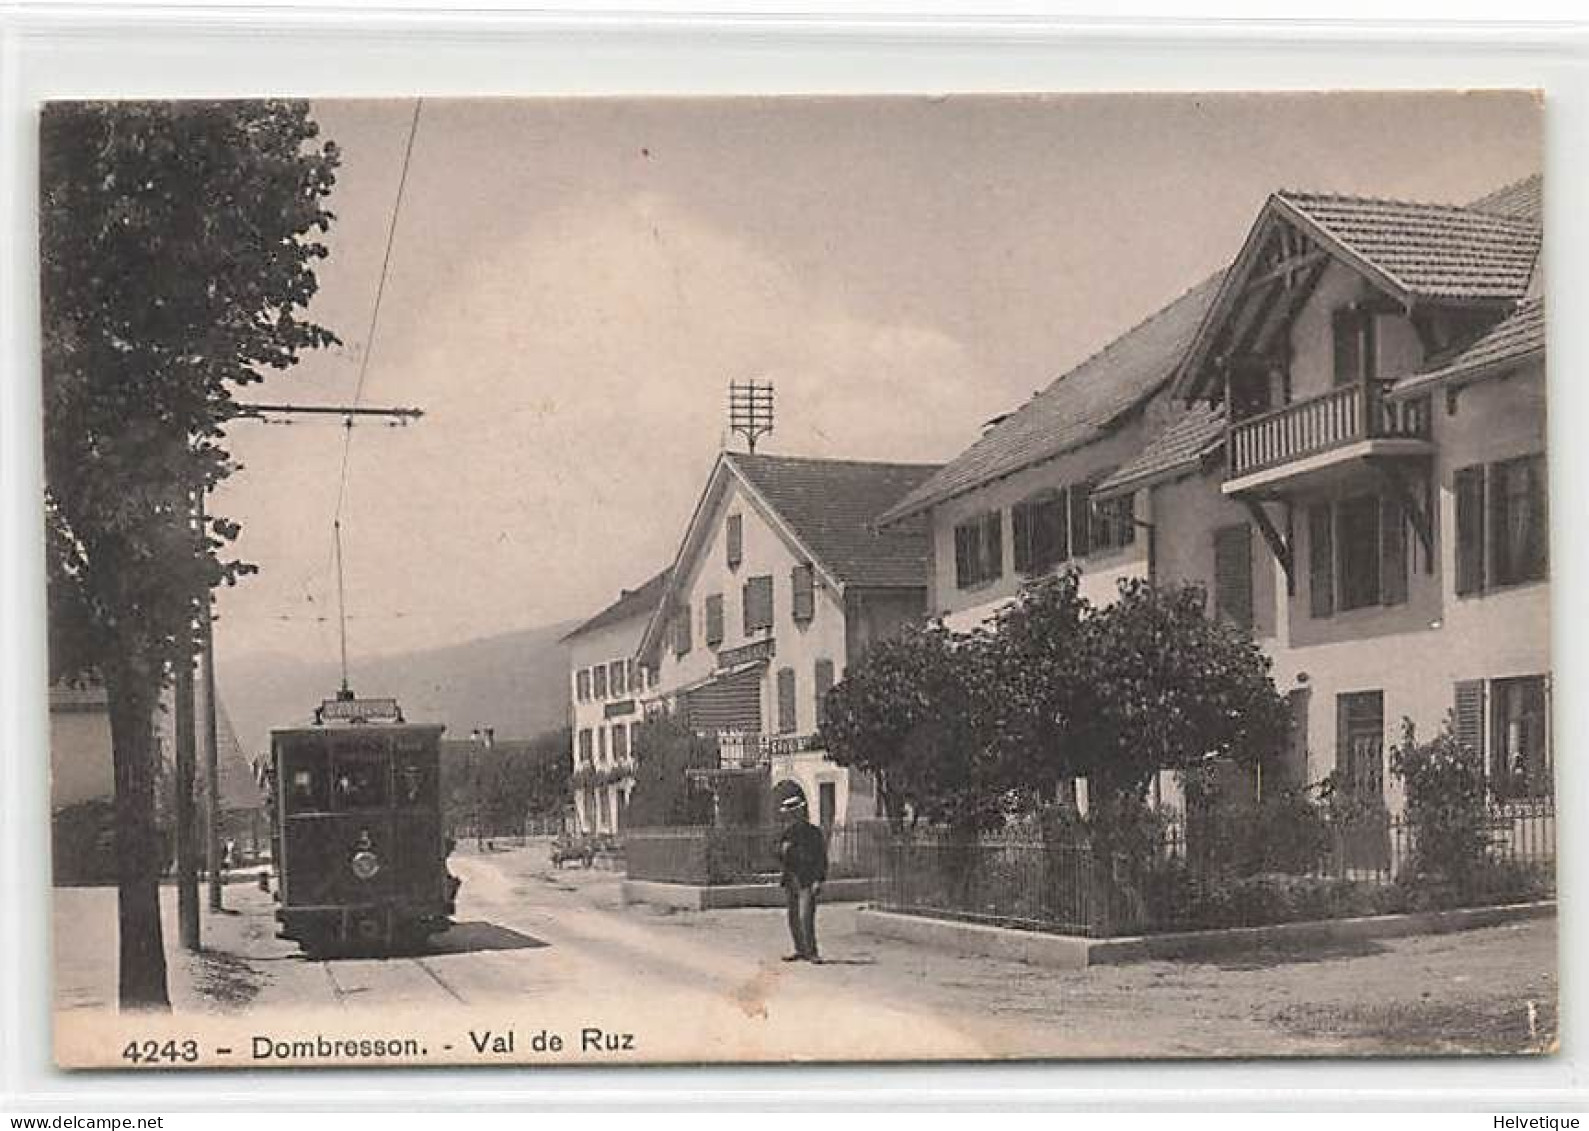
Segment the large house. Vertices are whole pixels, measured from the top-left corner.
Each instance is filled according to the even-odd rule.
[[[633,590],[623,590],[618,600],[585,621],[562,639],[569,649],[574,806],[576,828],[583,833],[618,833],[624,826],[625,809],[633,783],[631,772],[633,741],[643,717],[639,706],[646,676],[636,660],[642,635],[659,602],[669,577],[666,569]]]
[[[1122,575],[1203,583],[1215,610],[1252,631],[1269,654],[1296,721],[1292,749],[1276,752],[1270,779],[1300,785],[1336,772],[1344,787],[1395,808],[1400,801],[1385,753],[1406,717],[1427,737],[1451,714],[1461,741],[1484,753],[1497,797],[1541,797],[1551,789],[1547,520],[1544,449],[1544,328],[1539,271],[1540,185],[1537,176],[1462,207],[1278,192],[1263,206],[1235,262],[1052,383],[881,518],[885,525],[924,514],[932,527],[931,609],[961,628],[985,619],[1030,580],[1069,563],[1081,568],[1085,595],[1105,601]]]
[[[926,607],[927,540],[921,523],[904,523],[878,533],[875,518],[937,471],[935,466],[803,458],[726,452],[718,456],[640,644],[639,655],[653,682],[647,693],[657,708],[673,709],[698,732],[716,737],[721,767],[766,773],[775,790],[804,795],[814,818],[827,825],[876,815],[872,781],[828,760],[820,738],[822,697],[869,644],[922,617]]]

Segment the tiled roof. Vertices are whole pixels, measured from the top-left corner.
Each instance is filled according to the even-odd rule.
[[[882,463],[729,453],[724,457],[777,513],[820,565],[843,585],[890,587],[926,586],[929,545],[924,523],[913,523],[879,532],[874,525],[879,515],[939,470],[938,465]]]
[[[581,635],[631,619],[648,618],[662,599],[671,570],[669,566],[633,590],[624,590],[618,600],[593,616],[562,637],[565,642]]]
[[[1275,198],[1324,237],[1409,297],[1449,301],[1519,299],[1527,288],[1541,241],[1538,224],[1493,212],[1455,206],[1282,191]]]
[[[1471,210],[1509,217],[1536,225],[1542,224],[1542,178],[1538,173],[1502,187],[1467,205]]]
[[[1225,407],[1196,402],[1178,415],[1136,456],[1093,489],[1095,495],[1107,496],[1138,488],[1177,472],[1195,467],[1223,442],[1225,430]]]
[[[1520,303],[1516,309],[1460,353],[1437,367],[1402,379],[1395,386],[1394,393],[1405,393],[1450,380],[1477,376],[1503,368],[1543,353],[1546,345],[1544,307],[1543,299],[1533,298]]]
[[[1101,437],[1124,415],[1159,390],[1167,381],[1217,291],[1222,272],[1210,277],[1075,367],[985,433],[973,445],[884,514],[880,521],[891,524],[954,496],[1052,458]]]

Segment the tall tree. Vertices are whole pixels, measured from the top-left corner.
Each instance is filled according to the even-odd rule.
[[[897,825],[906,815],[968,832],[998,823],[1005,806],[1007,783],[994,733],[994,706],[1000,693],[987,633],[958,634],[936,622],[875,643],[828,693],[824,703],[823,736],[834,762],[876,773],[888,817]]]
[[[47,539],[52,679],[97,674],[109,695],[116,795],[120,1001],[125,1008],[169,1006],[158,904],[159,845],[155,819],[157,765],[151,722],[171,670],[194,655],[198,618],[209,615],[209,592],[253,570],[225,553],[239,527],[221,515],[194,522],[193,502],[236,469],[224,444],[224,424],[237,413],[232,391],[294,364],[302,352],[335,343],[335,335],[304,316],[317,285],[313,264],[328,253],[319,239],[334,218],[325,206],[339,159],[334,143],[317,143],[318,127],[303,102],[54,103],[42,116],[40,188]]]

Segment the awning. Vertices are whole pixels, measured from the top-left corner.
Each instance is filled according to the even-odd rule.
[[[731,673],[722,674],[710,681],[685,693],[684,698],[688,725],[697,732],[738,731],[755,733],[761,731],[761,685],[765,662],[760,662]]]

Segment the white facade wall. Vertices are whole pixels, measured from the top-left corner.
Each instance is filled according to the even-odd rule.
[[[607,694],[597,697],[593,688],[584,700],[579,695],[579,672],[628,660],[631,678],[643,678],[636,654],[648,617],[640,615],[581,634],[569,641],[570,666],[569,683],[572,724],[571,756],[576,774],[584,767],[580,754],[582,732],[591,735],[592,767],[597,771],[613,771],[629,765],[633,756],[617,756],[615,731],[624,730],[627,752],[633,749],[634,730],[642,720],[642,690],[626,685],[622,693],[613,693],[609,679]],[[621,831],[622,814],[634,782],[626,776],[612,783],[574,788],[575,822],[581,833],[616,833]]]
[[[761,672],[760,711],[763,735],[811,736],[819,730],[815,669],[820,661],[832,662],[835,682],[842,678],[848,656],[844,597],[815,570],[813,616],[808,622],[793,619],[792,570],[808,562],[777,517],[761,506],[731,474],[719,501],[701,520],[707,533],[698,551],[676,567],[675,600],[688,603],[691,617],[691,648],[685,655],[674,653],[672,632],[665,625],[660,638],[656,685],[651,697],[673,699],[717,674],[719,653],[770,639],[775,652]],[[823,785],[834,787],[836,822],[873,815],[869,780],[829,761],[819,749],[773,756],[772,784],[786,779],[800,785],[815,821]],[[755,576],[771,576],[773,591],[773,627],[744,632],[744,582]],[[777,678],[783,668],[794,671],[795,726],[783,732],[779,730]],[[706,599],[714,594],[724,597],[723,640],[713,647],[706,644]],[[741,562],[734,568],[727,561],[727,519],[736,514],[742,519]]]
[[[1045,490],[1062,489],[1082,481],[1098,481],[1136,455],[1162,425],[1168,409],[1162,394],[1115,432],[1095,442],[935,505],[930,512],[932,560],[928,607],[954,629],[967,630],[988,619],[1038,575],[1025,575],[1015,572],[1012,506]],[[1000,578],[963,589],[956,584],[955,527],[995,508],[1001,512],[1003,572]],[[1124,548],[1095,552],[1070,562],[1081,569],[1081,595],[1096,603],[1106,603],[1113,598],[1121,578],[1147,576],[1147,537],[1140,527],[1132,544]],[[1057,572],[1068,563],[1057,563],[1049,572]],[[1139,508],[1137,518],[1147,517]]]

